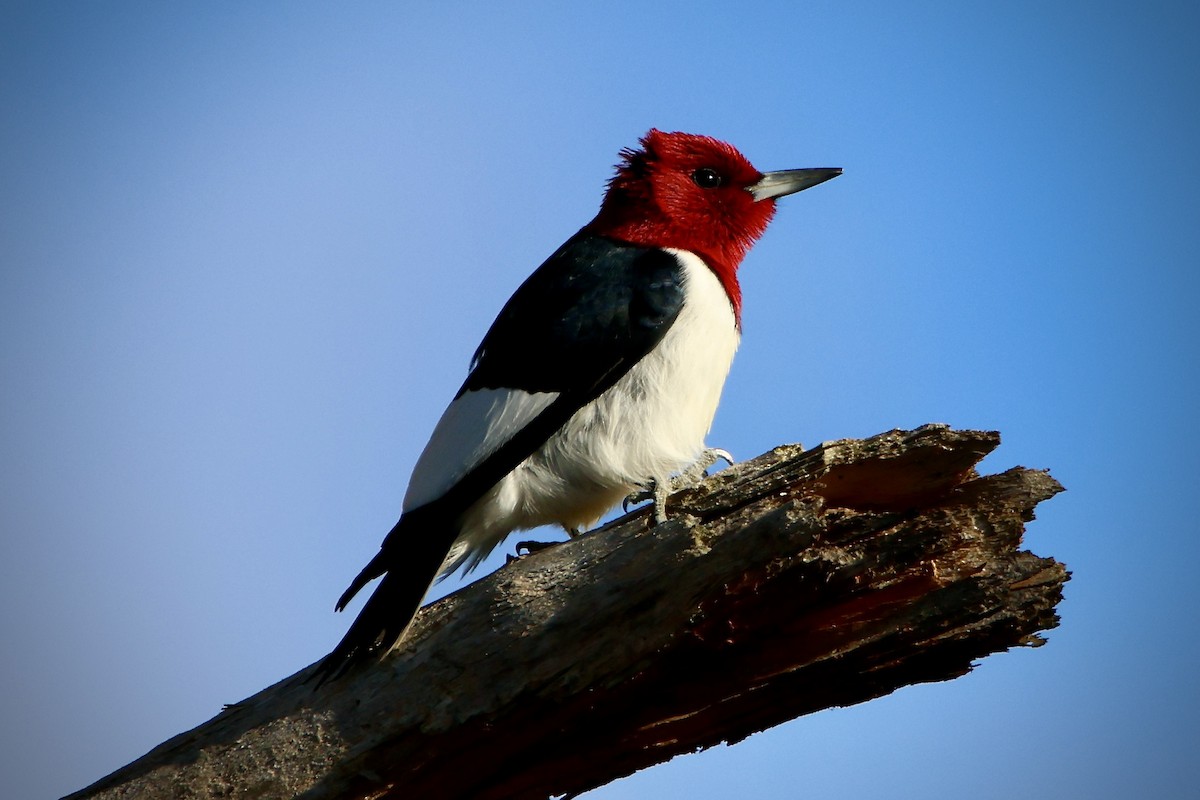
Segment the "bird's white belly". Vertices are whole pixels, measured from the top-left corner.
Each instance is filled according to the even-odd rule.
[[[601,396],[574,414],[558,432],[468,509],[462,519],[462,533],[444,564],[446,570],[477,565],[510,531],[556,523],[579,531],[590,526],[631,491],[651,479],[663,480],[694,462],[702,450],[720,398],[720,394],[740,339],[730,301],[718,279],[698,257],[685,251],[672,251],[684,266],[684,306],[661,342]]]

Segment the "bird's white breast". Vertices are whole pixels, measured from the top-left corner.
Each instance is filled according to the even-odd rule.
[[[680,312],[660,343],[596,400],[576,412],[564,427],[471,507],[462,519],[462,535],[445,563],[448,572],[464,564],[472,568],[511,531],[555,523],[574,530],[590,526],[632,490],[652,479],[663,480],[694,462],[703,449],[740,336],[730,301],[719,280],[701,259],[688,251],[670,250],[683,266],[684,303]]]

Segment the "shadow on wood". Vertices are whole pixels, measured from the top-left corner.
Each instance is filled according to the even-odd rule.
[[[1063,489],[1048,473],[1020,468],[980,478],[974,466],[1000,443],[998,434],[931,426],[824,444],[809,451],[787,445],[720,473],[699,487],[671,497],[668,523],[654,527],[644,508],[590,534],[523,559],[423,610],[400,651],[315,692],[303,683],[310,666],[158,748],[71,798],[199,798],[233,796],[264,798],[540,798],[581,792],[686,752],[731,741],[819,709],[862,702],[909,684],[950,679],[970,671],[974,660],[1009,647],[1041,643],[1036,633],[1053,627],[1067,572],[1061,564],[1018,549],[1035,506]]]

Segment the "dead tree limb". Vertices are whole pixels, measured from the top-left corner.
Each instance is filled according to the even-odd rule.
[[[592,534],[528,557],[423,610],[404,647],[384,660],[314,692],[305,669],[164,744],[72,798],[413,798],[541,798],[587,790],[684,752],[731,741],[812,711],[866,701],[912,683],[946,680],[968,672],[977,658],[1015,646],[1040,643],[1036,633],[1057,625],[1055,610],[1068,574],[1062,564],[1018,550],[1023,530],[1037,504],[1063,488],[1045,472],[1018,468],[980,478],[973,468],[999,441],[998,434],[930,426],[858,440],[833,441],[810,450],[785,445],[671,498],[669,523],[654,527],[642,509]]]

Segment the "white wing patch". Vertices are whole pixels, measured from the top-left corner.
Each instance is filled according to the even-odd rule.
[[[413,471],[403,504],[404,512],[435,500],[527,425],[559,396],[555,392],[531,393],[515,389],[484,389],[465,393],[450,404],[437,424]]]

